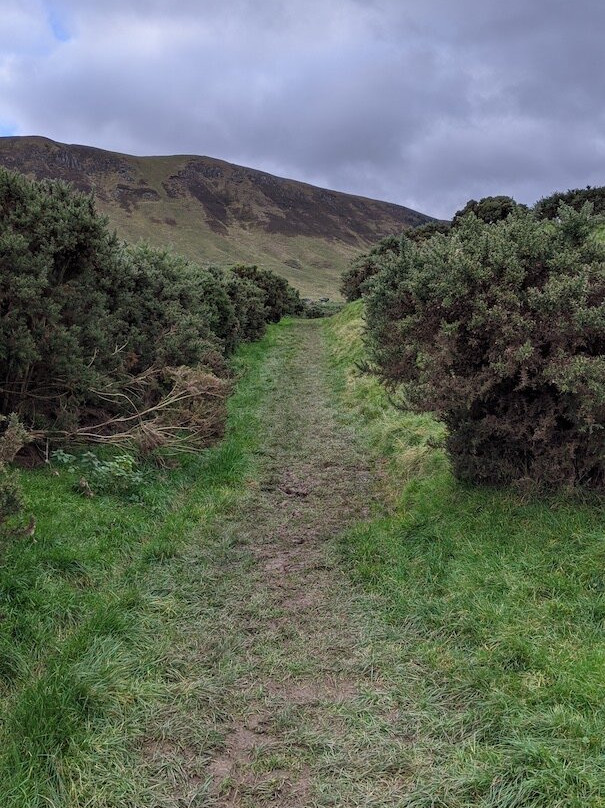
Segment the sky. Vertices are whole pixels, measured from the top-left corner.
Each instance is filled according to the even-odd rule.
[[[211,156],[326,187],[403,204],[441,218],[450,218],[468,199],[503,193],[530,204],[555,190],[605,184],[605,4],[602,0],[289,0],[0,0],[0,135],[38,134],[68,143],[80,143],[138,155],[187,153]]]

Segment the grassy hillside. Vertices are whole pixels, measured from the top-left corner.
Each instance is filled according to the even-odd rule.
[[[133,242],[143,239],[158,247],[168,246],[196,261],[222,265],[240,262],[260,263],[287,278],[306,296],[338,296],[339,276],[351,257],[384,236],[430,220],[428,216],[397,205],[331,191],[209,158],[192,156],[135,157],[83,146],[61,144],[41,137],[0,137],[0,165],[40,178],[51,177],[70,182],[83,191],[94,190],[99,208],[107,215],[120,236]]]

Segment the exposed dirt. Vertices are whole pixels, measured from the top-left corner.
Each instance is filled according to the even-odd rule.
[[[291,705],[320,717],[330,708],[355,699],[358,689],[356,678],[348,668],[347,660],[355,656],[356,635],[347,624],[333,565],[326,557],[324,539],[344,529],[347,523],[366,514],[371,492],[369,471],[358,455],[352,452],[349,438],[335,422],[326,400],[318,328],[307,329],[304,354],[297,356],[296,388],[288,387],[272,406],[265,451],[270,460],[265,464],[263,476],[257,481],[257,492],[251,499],[246,525],[247,543],[257,562],[257,586],[264,603],[264,617],[253,614],[248,617],[251,641],[246,649],[252,676],[239,684],[250,693],[246,718],[233,718],[224,747],[211,762],[212,792],[223,795],[217,804],[233,806],[248,804],[239,798],[240,793],[261,792],[269,779],[278,781],[269,797],[257,796],[257,805],[307,806],[309,797],[310,773],[306,765],[297,772],[281,771],[253,772],[255,758],[289,745],[284,733],[277,731],[271,718]],[[276,676],[266,667],[266,642],[277,645],[281,658],[296,657],[302,647],[314,648],[319,670],[285,677]]]
[[[376,667],[389,643],[368,633],[367,614],[342,567],[331,539],[368,514],[373,494],[372,476],[352,434],[338,421],[327,388],[320,329],[315,322],[296,323],[288,337],[290,344],[274,370],[279,383],[272,386],[263,410],[262,474],[251,482],[245,501],[218,527],[236,548],[211,575],[226,577],[224,601],[200,637],[189,637],[189,648],[176,650],[179,656],[189,654],[184,687],[192,711],[204,725],[203,731],[192,723],[185,732],[197,740],[198,756],[185,752],[176,768],[173,796],[161,805],[263,808],[308,808],[327,805],[350,806],[394,806],[409,785],[409,761],[406,755],[410,734],[392,685]],[[176,731],[168,718],[163,733]],[[187,750],[197,741],[177,741]],[[189,694],[197,688],[204,704]]]

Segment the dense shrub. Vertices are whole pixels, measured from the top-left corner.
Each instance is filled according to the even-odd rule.
[[[26,431],[13,413],[9,418],[0,415],[0,532],[9,518],[19,513],[23,506],[23,495],[17,479],[15,473],[10,470],[9,465],[28,439]]]
[[[262,269],[254,265],[239,265],[232,269],[233,274],[238,277],[250,281],[264,292],[266,296],[265,305],[265,317],[268,322],[278,322],[283,316],[300,314],[302,310],[302,304],[299,293],[283,278],[268,270]]]
[[[557,218],[561,202],[579,211],[586,202],[592,203],[594,214],[601,214],[605,213],[605,186],[597,187],[592,187],[588,186],[584,189],[575,189],[564,192],[557,192],[538,201],[534,208],[536,215],[540,218],[552,219]]]
[[[595,224],[588,208],[579,213],[563,206],[555,222],[542,222],[521,209],[497,224],[487,225],[471,214],[463,219],[449,237],[438,236],[416,247],[405,240],[399,259],[380,273],[366,299],[370,347],[380,373],[389,384],[399,387],[405,402],[414,409],[438,412],[449,428],[448,447],[456,474],[462,479],[500,484],[528,478],[547,486],[603,486],[605,472],[605,248],[590,237]]]
[[[380,272],[391,260],[396,259],[399,254],[402,239],[408,239],[415,243],[420,243],[439,233],[444,234],[448,233],[451,225],[447,222],[434,221],[417,227],[406,229],[400,237],[389,236],[382,239],[367,253],[362,254],[352,260],[349,268],[342,274],[341,279],[340,292],[348,303],[361,298],[368,288],[368,282]]]
[[[128,371],[139,372],[152,366],[201,365],[210,350],[233,349],[237,330],[235,314],[224,286],[210,271],[204,270],[179,256],[142,245],[122,250],[122,270],[111,305],[117,317],[117,342],[128,347]]]
[[[468,201],[464,207],[455,213],[452,222],[452,227],[456,227],[467,214],[472,213],[483,222],[491,224],[503,220],[510,214],[519,209],[526,210],[526,206],[517,202],[509,196],[500,195],[498,196],[490,196],[483,198],[478,202],[472,199]]]
[[[0,377],[2,385],[0,412],[20,411],[36,422],[38,415],[52,413],[55,418],[81,404],[85,391],[102,385],[106,375],[113,372],[120,361],[114,354],[116,324],[107,304],[107,289],[113,286],[119,273],[116,258],[117,246],[103,219],[98,216],[89,197],[72,193],[61,183],[35,183],[15,174],[0,170]]]
[[[0,172],[0,414],[16,411],[37,435],[118,441],[136,435],[140,445],[152,449],[164,440],[176,441],[180,424],[197,446],[220,433],[227,387],[215,374],[225,375],[225,358],[240,342],[260,337],[267,323],[302,310],[299,295],[284,279],[256,267],[239,267],[228,273],[215,269],[203,269],[181,257],[145,246],[129,247],[120,244],[95,209],[93,199],[57,182],[34,182],[5,170]]]
[[[451,223],[446,221],[433,221],[426,224],[411,228],[405,231],[404,235],[409,239],[416,243],[419,243],[427,240],[433,236],[439,234],[446,235],[451,230]]]
[[[367,282],[378,273],[389,259],[398,256],[401,244],[401,237],[389,236],[380,241],[367,253],[353,259],[349,269],[342,274],[341,279],[340,292],[348,303],[360,298],[367,287]]]
[[[267,292],[251,280],[230,272],[225,276],[225,287],[233,308],[237,324],[237,336],[240,341],[253,341],[262,337],[267,325]]]

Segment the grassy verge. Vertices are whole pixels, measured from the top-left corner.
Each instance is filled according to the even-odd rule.
[[[454,482],[442,452],[434,447],[442,427],[427,417],[405,414],[395,411],[375,379],[358,374],[355,364],[363,357],[361,304],[354,304],[324,325],[332,348],[334,384],[346,417],[359,424],[359,430],[382,470],[390,507],[386,514],[347,533],[341,544],[356,578],[379,598],[388,620],[410,627],[410,646],[402,649],[402,658],[416,657],[421,668],[416,683],[421,732],[412,740],[418,753],[408,806],[539,808],[605,806],[605,508],[566,500],[530,500],[511,492],[465,487]]]
[[[229,405],[229,431],[222,444],[170,471],[147,470],[143,495],[134,502],[123,496],[102,495],[87,499],[73,489],[73,475],[50,468],[20,474],[29,507],[38,521],[34,538],[3,538],[0,547],[0,802],[3,808],[36,808],[43,806],[137,806],[153,804],[135,763],[134,744],[168,687],[164,679],[175,600],[155,584],[156,579],[167,580],[166,570],[199,535],[199,525],[217,516],[239,489],[253,467],[258,425],[255,415],[265,390],[264,358],[288,323],[272,328],[263,341],[244,348],[235,362],[243,376]]]

